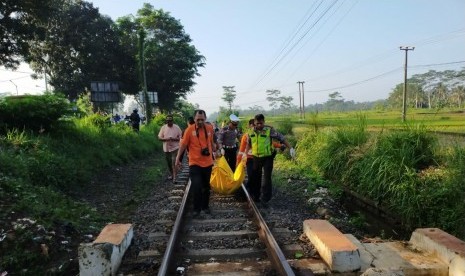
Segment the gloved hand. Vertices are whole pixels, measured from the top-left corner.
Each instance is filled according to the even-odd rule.
[[[225,153],[224,149],[222,147],[220,150],[221,155],[224,155]]]
[[[289,152],[291,157],[294,159],[296,154],[295,149],[291,147]]]

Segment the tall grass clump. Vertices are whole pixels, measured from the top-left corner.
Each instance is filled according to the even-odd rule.
[[[299,138],[297,145],[297,160],[288,171],[296,172],[305,177],[311,177],[313,172],[332,182],[331,187],[343,185],[355,192],[370,199],[402,220],[407,231],[419,227],[437,227],[461,238],[465,238],[465,166],[465,147],[458,145],[441,149],[436,135],[428,130],[423,124],[407,124],[392,130],[383,129],[371,135],[365,130],[366,120],[360,115],[357,125],[351,125],[308,131]]]
[[[432,210],[439,225],[444,225],[446,229],[450,229],[452,233],[454,233],[460,237],[465,238],[465,210],[465,147],[457,145],[452,145],[444,155],[444,167],[437,171],[437,172],[441,177],[437,188],[431,196],[435,198],[441,195],[435,196],[435,195],[440,193],[445,194],[440,199],[445,207],[446,208],[436,208],[439,210]]]
[[[285,121],[280,121],[276,127],[277,131],[283,134],[284,135],[293,135],[293,128],[294,126],[292,121],[290,120],[283,120]]]
[[[314,131],[318,131],[319,127],[319,125],[322,123],[319,120],[318,116],[318,112],[310,112],[309,115],[309,119],[308,121],[311,126],[312,126]]]
[[[402,131],[392,131],[378,135],[370,148],[363,157],[355,166],[359,174],[357,189],[377,201],[382,202],[390,198],[399,190],[398,186],[413,181],[417,172],[430,166],[437,164],[434,157],[434,151],[437,141],[434,136],[429,134],[423,126],[415,128],[408,128]]]
[[[321,131],[317,132],[313,131],[308,131],[302,135],[297,143],[296,149],[297,151],[296,161],[300,166],[304,172],[310,170],[314,171],[320,175],[324,174],[317,165],[317,161],[321,153],[326,146],[327,137],[330,134],[326,131]]]
[[[317,132],[311,132],[304,136],[302,140],[298,142],[298,147],[300,155],[303,159],[308,159],[308,161],[302,160],[303,164],[310,162],[309,166],[313,167],[317,171],[321,173],[323,177],[333,180],[339,180],[341,175],[348,169],[353,159],[368,140],[369,135],[366,129],[365,119],[361,116],[357,125],[353,126],[344,126]]]
[[[383,133],[377,136],[372,146],[366,153],[354,166],[358,178],[352,187],[355,191],[368,197],[400,216],[407,227],[440,227],[455,233],[457,229],[449,223],[443,223],[454,217],[443,213],[451,210],[451,199],[456,196],[457,183],[451,184],[455,181],[446,181],[449,177],[446,172],[450,170],[439,163],[439,158],[436,153],[438,144],[435,136],[427,132],[424,126],[420,125],[416,127],[406,127],[406,129]]]

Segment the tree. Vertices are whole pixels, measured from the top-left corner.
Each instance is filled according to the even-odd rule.
[[[271,90],[266,90],[267,97],[266,100],[270,102],[270,106],[273,110],[277,108],[280,101],[280,97],[281,91],[276,89],[269,89]]]
[[[198,104],[195,104],[195,105],[183,99],[178,99],[180,100],[176,101],[174,108],[180,115],[180,116],[186,120],[187,120],[189,116],[193,116],[195,110],[200,108],[199,107]]]
[[[254,105],[254,106],[249,107],[249,109],[251,112],[255,112],[256,114],[261,113],[263,113],[265,111],[263,107],[258,105]]]
[[[448,100],[448,96],[449,92],[447,87],[441,82],[437,84],[437,85],[434,89],[433,95],[435,99],[436,105],[435,107],[438,108],[443,108],[447,106],[449,101]]]
[[[461,108],[465,100],[465,86],[460,86],[454,87],[451,92],[451,101],[455,103],[458,108]]]
[[[236,87],[232,86],[223,86],[223,91],[224,89],[222,100],[224,100],[227,104],[229,108],[229,112],[233,111],[232,110],[232,105],[236,97],[236,92],[234,88]]]
[[[44,25],[49,15],[57,12],[57,7],[61,6],[62,0],[23,1],[14,0],[4,0],[0,5],[0,65],[14,69],[18,67],[22,58],[28,54],[30,42],[34,37],[43,39],[45,31]]]
[[[407,106],[412,107],[423,107],[425,104],[426,97],[420,85],[416,83],[412,83],[408,82],[407,85]],[[396,85],[396,86],[391,92],[387,100],[388,104],[391,108],[402,108],[403,102],[403,92],[404,88],[403,83],[401,83]]]
[[[117,34],[114,29],[113,21],[108,17],[102,16],[92,4],[84,1],[68,1],[58,8],[58,13],[52,13],[44,26],[46,30],[42,41],[40,35],[33,38],[37,43],[31,44],[25,60],[29,63],[36,73],[49,75],[49,82],[57,91],[62,92],[71,100],[75,99],[89,87],[91,81],[123,81],[119,74],[120,70],[120,61],[125,60],[124,52],[121,48]]]
[[[279,98],[280,106],[279,108],[284,110],[288,110],[293,107],[293,106],[292,102],[293,98],[292,96],[282,96],[280,97]]]
[[[344,102],[344,100],[340,92],[334,92],[329,94],[329,99],[326,103],[326,104],[330,110],[342,110]]]
[[[452,95],[450,92],[456,87],[465,85],[465,68],[458,71],[452,70],[439,71],[431,70],[425,73],[413,75],[409,81],[409,83],[413,83],[417,84],[420,88],[420,94],[423,94],[424,98],[428,100],[428,108],[436,107],[449,106],[453,103],[450,98]]]
[[[147,34],[144,52],[146,69],[147,83],[148,90],[158,92],[158,106],[161,111],[171,111],[174,107],[177,100],[186,97],[188,93],[192,93],[192,87],[195,85],[194,78],[200,75],[198,72],[198,67],[203,67],[205,59],[191,43],[190,36],[184,32],[183,27],[178,20],[172,17],[168,12],[154,9],[152,5],[145,3],[143,7],[138,11],[136,16],[127,16],[118,20],[118,26],[121,34],[127,35],[122,40],[128,43],[127,49],[132,49],[133,56],[137,56],[137,32],[142,28]],[[137,73],[134,77],[137,79]]]

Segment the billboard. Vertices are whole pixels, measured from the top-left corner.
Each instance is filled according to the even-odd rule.
[[[91,84],[91,101],[94,102],[120,102],[121,100],[120,90],[119,87],[119,83],[114,81],[92,81]]]
[[[158,102],[158,93],[153,91],[147,91],[148,96],[150,104],[157,104]],[[145,103],[145,100],[143,91],[140,91],[139,94],[139,99],[141,103]]]

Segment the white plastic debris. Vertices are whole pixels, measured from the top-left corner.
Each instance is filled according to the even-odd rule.
[[[177,267],[176,272],[178,275],[183,275],[185,272],[185,268],[183,267]]]

